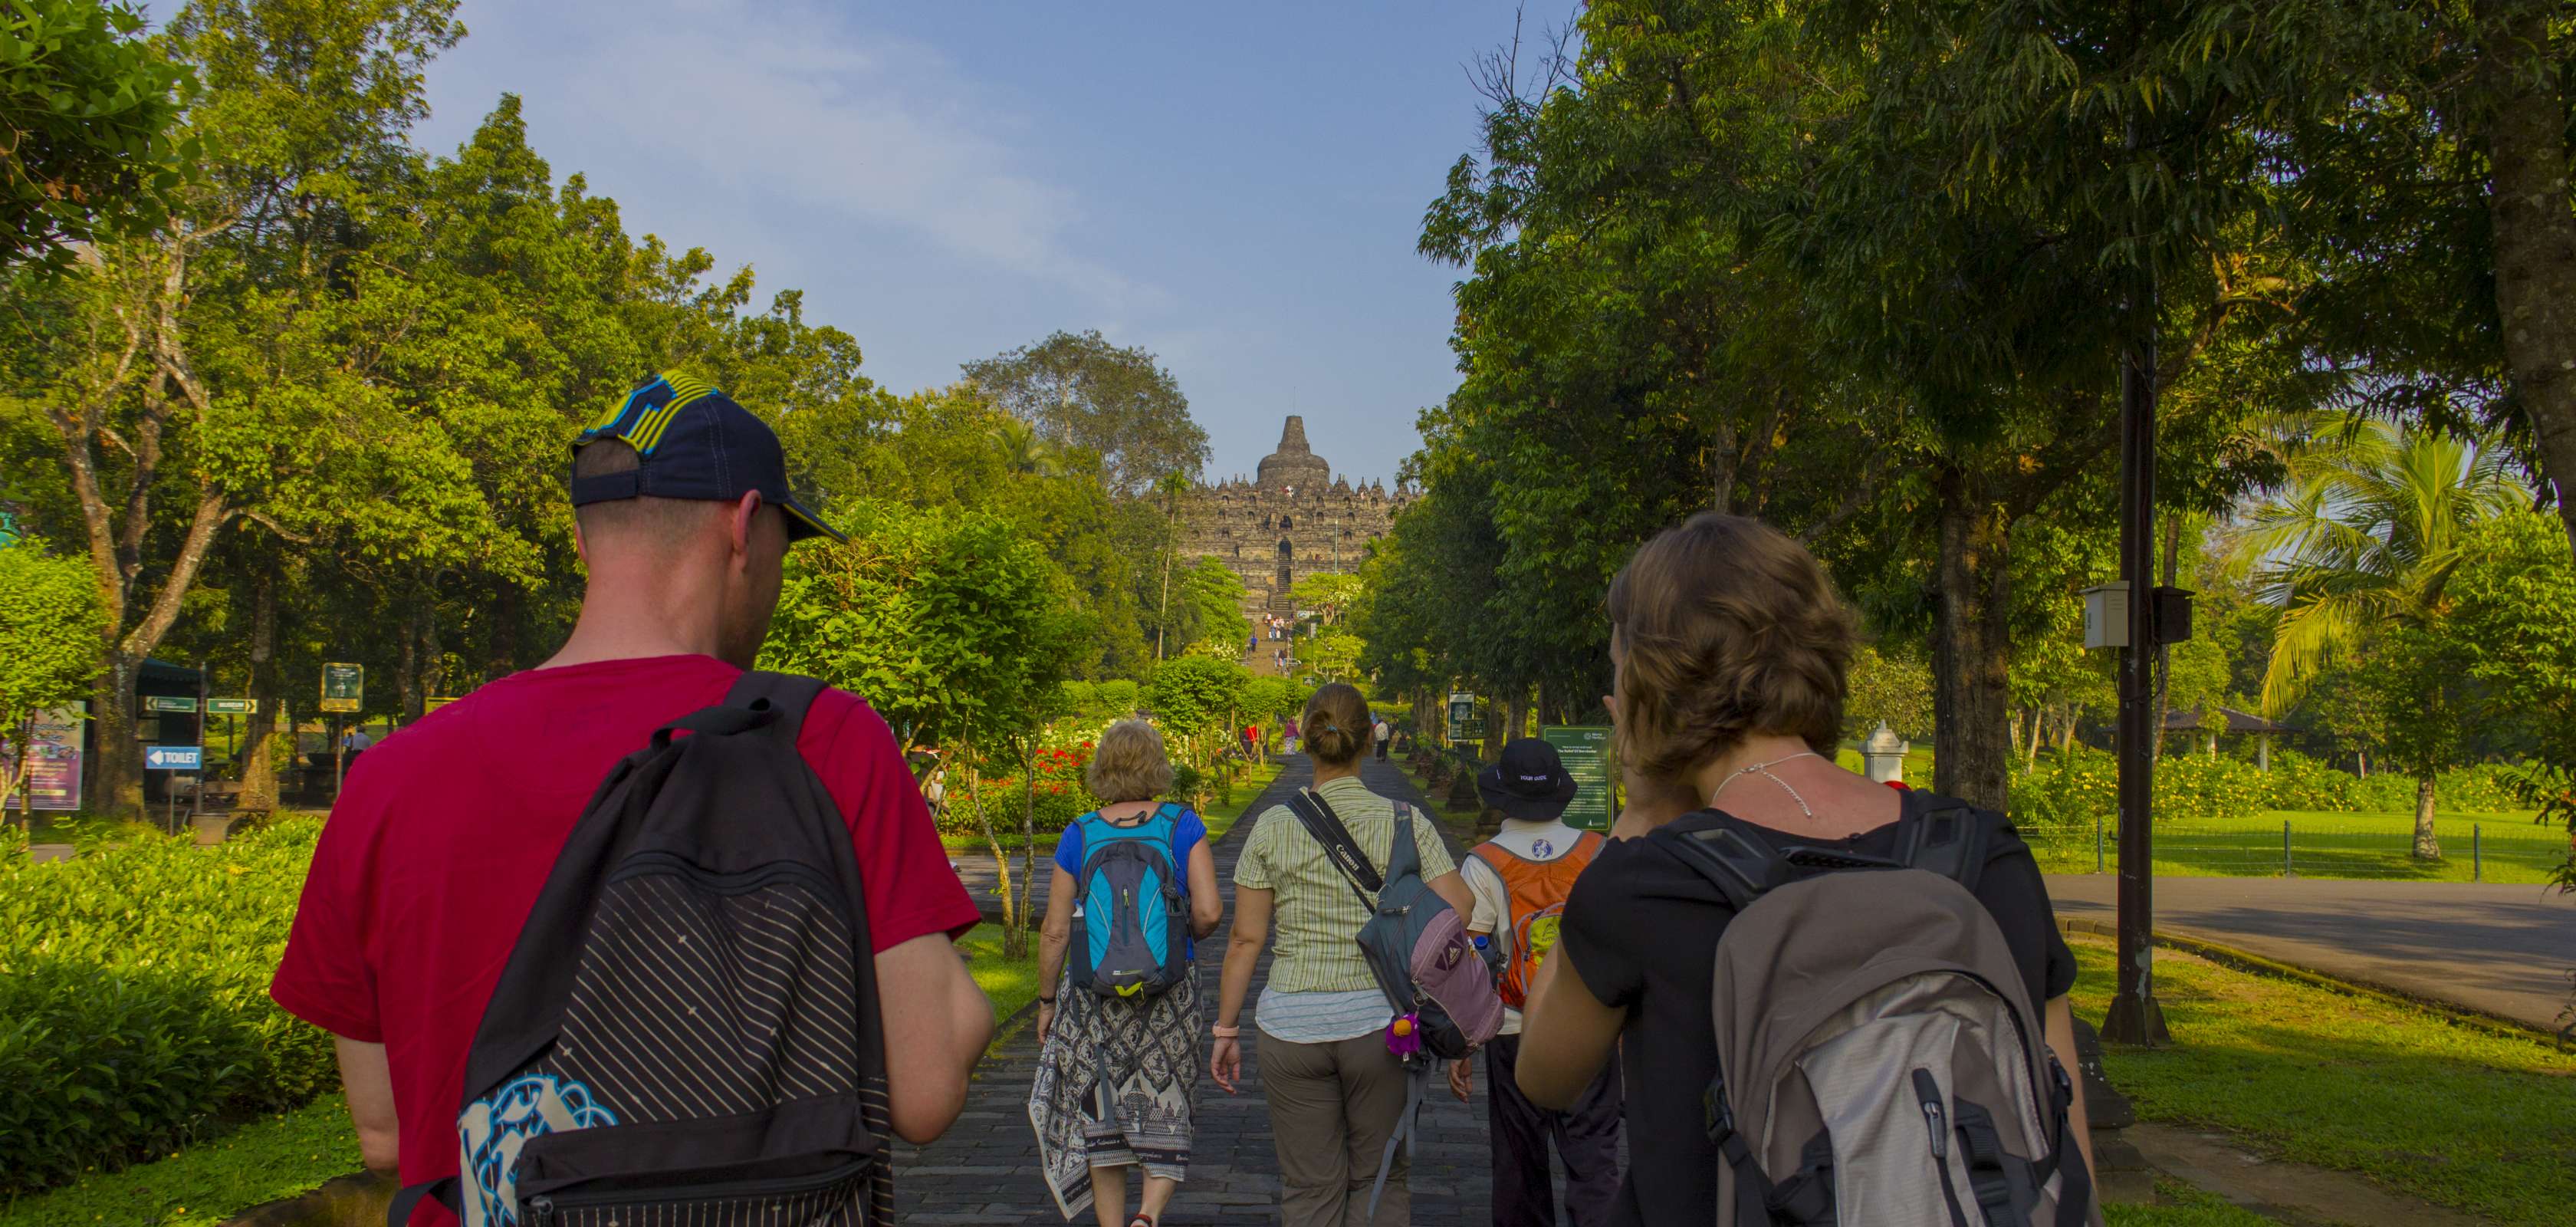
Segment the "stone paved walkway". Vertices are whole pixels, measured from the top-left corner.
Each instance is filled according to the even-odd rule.
[[[1052,1224],[1064,1222],[1039,1173],[1035,1138],[1026,1112],[1037,1046],[1033,1028],[1023,1028],[980,1070],[964,1114],[943,1140],[921,1149],[902,1148],[897,1155],[897,1205],[909,1223]],[[1190,1176],[1165,1217],[1172,1225],[1278,1223],[1278,1171],[1259,1077],[1258,1039],[1247,1045],[1241,1093],[1230,1097],[1202,1076],[1197,1103],[1197,1132]],[[1474,1100],[1462,1106],[1438,1083],[1425,1115],[1412,1169],[1415,1224],[1478,1224],[1491,1222],[1482,1068]],[[1230,919],[1233,865],[1259,814],[1311,780],[1311,764],[1299,755],[1215,850]],[[1364,767],[1363,781],[1376,792],[1425,804],[1394,763],[1371,762]],[[1201,981],[1213,1012],[1227,926],[1199,945]],[[1271,961],[1265,953],[1250,992],[1256,999]]]

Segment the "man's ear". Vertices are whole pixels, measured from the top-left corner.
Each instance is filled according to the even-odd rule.
[[[762,497],[757,490],[745,492],[732,507],[729,519],[730,544],[736,556],[748,556],[753,529],[757,514],[762,505]]]

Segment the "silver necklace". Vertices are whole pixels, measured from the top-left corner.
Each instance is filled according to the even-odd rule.
[[[1711,792],[1708,803],[1711,808],[1716,807],[1717,796],[1736,779],[1748,774],[1759,773],[1776,784],[1789,794],[1807,818],[1811,820],[1816,816],[1801,795],[1789,784],[1772,773],[1769,768],[1798,758],[1823,756],[1813,751],[1806,751],[1766,762],[1751,764],[1732,773]]]

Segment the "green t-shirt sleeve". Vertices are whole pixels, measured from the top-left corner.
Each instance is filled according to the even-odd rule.
[[[1256,821],[1256,826],[1238,860],[1234,872],[1236,886],[1256,889],[1271,889],[1274,885],[1274,867],[1272,863],[1275,853],[1277,824],[1271,819],[1278,810],[1264,812]]]
[[[1414,830],[1418,853],[1421,859],[1423,880],[1428,881],[1454,871],[1457,867],[1438,831],[1429,820],[1417,811],[1413,814]]]

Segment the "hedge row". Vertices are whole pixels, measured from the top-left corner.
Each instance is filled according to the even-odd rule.
[[[290,819],[209,849],[178,839],[148,839],[101,848],[68,862],[37,865],[15,850],[0,851],[0,1088],[0,1197],[12,1196],[168,1150],[232,1116],[299,1105],[333,1084],[336,1074],[328,1035],[291,1019],[269,1001],[265,989],[282,950],[320,822]]]
[[[2154,810],[2158,822],[2188,825],[2212,823],[2271,810],[2350,812],[2413,812],[2417,786],[2412,778],[2384,771],[2365,778],[2293,751],[2274,753],[2269,772],[2242,758],[2196,754],[2169,755],[2157,761]],[[2109,752],[2078,745],[2064,752],[2043,752],[2032,769],[2016,773],[2010,785],[2010,807],[2015,821],[2027,826],[2088,827],[2097,819],[2111,820],[2117,813],[2116,762]],[[2445,811],[2496,811],[2526,808],[2514,791],[2510,766],[2485,764],[2446,771],[2436,781],[2437,806]]]

